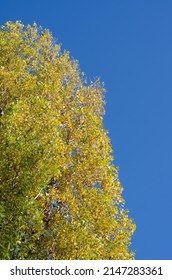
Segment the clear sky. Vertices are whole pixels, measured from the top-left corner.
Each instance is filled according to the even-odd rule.
[[[105,128],[109,130],[115,157],[115,164],[120,166],[119,176],[124,189],[123,195],[126,200],[126,206],[130,212],[130,216],[137,222],[137,229],[132,240],[132,247],[136,252],[136,259],[172,259],[172,1],[164,0],[54,0],[14,0],[5,0],[0,3],[0,25],[9,20],[13,21],[20,20],[25,24],[32,24],[35,20],[38,25],[50,29],[59,42],[63,44],[62,48],[70,51],[71,56],[79,60],[81,70],[85,72],[88,78],[100,77],[104,82],[107,90],[106,99],[107,103],[106,107]]]

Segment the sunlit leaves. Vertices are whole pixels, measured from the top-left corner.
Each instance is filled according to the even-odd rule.
[[[130,242],[135,226],[124,207],[124,201],[121,195],[122,188],[118,178],[118,169],[112,164],[113,158],[113,152],[107,132],[103,127],[104,101],[104,89],[99,80],[88,85],[84,76],[79,69],[77,61],[71,59],[69,52],[60,53],[60,45],[56,43],[49,31],[38,28],[36,24],[25,26],[20,22],[9,22],[0,28],[0,49],[2,54],[0,58],[0,74],[1,108],[0,126],[1,130],[1,194],[0,217],[1,225],[0,244],[1,248],[0,258],[5,259],[133,259],[133,254],[129,249]]]

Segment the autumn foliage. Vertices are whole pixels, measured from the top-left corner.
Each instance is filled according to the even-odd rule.
[[[104,103],[104,88],[100,82],[96,81],[88,85],[84,74],[80,72],[77,61],[71,59],[68,52],[61,52],[60,45],[56,43],[49,31],[38,28],[36,24],[25,26],[20,22],[7,22],[0,30],[0,69],[1,115],[0,119],[1,139],[1,160],[0,164],[1,172],[0,201],[0,259],[91,259],[134,259],[134,254],[129,248],[132,235],[135,229],[135,224],[128,216],[128,212],[124,207],[124,201],[121,195],[122,188],[118,178],[118,169],[112,164],[113,158],[110,140],[103,125]]]

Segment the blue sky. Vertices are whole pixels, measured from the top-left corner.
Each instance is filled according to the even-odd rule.
[[[1,2],[0,23],[4,24],[8,20],[14,21],[19,20],[26,24],[31,24],[35,21],[40,25],[51,30],[53,34],[66,50],[70,50],[71,56],[79,60],[81,70],[85,72],[89,80],[99,77],[104,81],[107,90],[106,99],[107,103],[106,107],[105,126],[109,131],[115,156],[115,164],[120,166],[119,176],[124,189],[123,195],[126,200],[126,206],[130,212],[130,216],[137,222],[137,229],[132,240],[132,247],[136,252],[136,259],[172,259],[172,131],[172,18],[172,1],[148,0],[86,0],[50,0],[46,1],[36,0],[25,1],[17,0],[7,0]]]

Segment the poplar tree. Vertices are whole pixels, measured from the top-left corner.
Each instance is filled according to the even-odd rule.
[[[39,27],[35,24],[25,26],[18,20],[16,23],[8,22],[0,28],[0,90],[1,94],[0,107],[1,150],[0,221],[0,259],[59,259],[80,260],[113,259],[122,260],[134,258],[134,254],[130,249],[131,238],[135,229],[135,224],[128,216],[128,212],[125,208],[122,196],[122,187],[118,177],[118,168],[113,165],[113,152],[109,138],[103,124],[104,107],[105,103],[104,98],[105,89],[102,83],[98,80],[88,83],[84,74],[80,70],[77,61],[70,58],[69,52],[61,50],[60,46],[55,40],[50,32]]]

